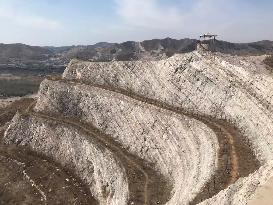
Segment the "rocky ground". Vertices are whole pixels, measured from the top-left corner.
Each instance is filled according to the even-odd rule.
[[[0,204],[19,204],[17,205],[26,204],[97,204],[90,194],[90,192],[87,188],[76,175],[55,162],[50,157],[36,153],[29,149],[15,146],[8,146],[1,143],[0,146],[0,168],[1,172],[0,177]],[[7,127],[7,123],[11,121],[16,112],[23,112],[35,101],[33,97],[36,96],[29,96],[29,98],[15,98],[3,100],[0,100],[1,109],[0,113],[0,137],[3,139],[4,131]]]
[[[266,56],[240,57],[217,53],[195,51],[190,53],[176,55],[166,60],[157,61],[113,62],[98,63],[73,60],[66,69],[62,77],[51,78],[43,81],[36,99],[29,98],[16,101],[10,104],[3,104],[1,111],[2,141],[0,156],[0,169],[5,170],[0,177],[1,203],[6,204],[46,204],[111,204],[115,205],[138,204],[150,205],[157,204],[179,205],[184,204],[231,204],[242,205],[256,199],[263,186],[270,182],[273,172],[272,111],[273,107],[272,88],[273,78],[270,70],[263,62]],[[26,189],[25,195],[19,192]]]

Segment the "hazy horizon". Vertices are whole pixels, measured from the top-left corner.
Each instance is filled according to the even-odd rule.
[[[273,40],[273,29],[272,25],[273,15],[273,2],[269,0],[262,0],[258,1],[250,0],[232,0],[228,1],[222,0],[196,0],[192,1],[188,0],[107,0],[103,1],[85,0],[41,0],[37,1],[33,0],[0,0],[0,21],[2,28],[0,35],[0,42],[5,44],[16,43],[39,46],[59,46],[82,45],[91,45],[100,42],[118,43],[128,41],[140,41],[154,39],[160,39],[168,37],[177,39],[190,38],[197,39],[200,34],[207,32],[215,33],[219,35],[219,40],[240,43],[253,42],[263,40]]]
[[[116,42],[110,42],[102,41],[89,44],[80,44],[62,45],[42,45],[28,44],[23,42],[19,42],[9,43],[0,42],[0,44],[10,45],[15,44],[21,44],[30,46],[47,47],[63,47],[80,46],[85,46],[94,45],[100,43],[116,43],[121,44],[119,43],[129,42],[133,40],[124,40],[126,41]],[[237,42],[227,41],[222,39],[218,39],[216,40],[224,41],[232,43],[253,43],[261,41],[272,41],[273,43],[273,40],[263,39],[255,41],[243,42]],[[147,40],[153,40],[160,39],[158,38],[155,38],[151,39],[146,39],[139,41],[134,41],[137,42],[141,42]],[[187,37],[179,39],[175,38],[173,38],[171,39],[178,40],[187,39]],[[170,37],[163,37],[165,38],[160,38],[161,39],[160,40],[168,38],[172,38]],[[188,38],[190,39],[194,39],[198,40],[198,38]]]

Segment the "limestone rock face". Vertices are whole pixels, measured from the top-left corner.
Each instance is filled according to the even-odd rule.
[[[76,118],[92,124],[103,132],[111,136],[127,150],[150,164],[164,176],[172,182],[173,190],[173,199],[169,201],[169,204],[179,204],[189,202],[200,190],[205,183],[212,175],[217,163],[217,157],[218,143],[217,138],[212,130],[202,123],[196,120],[167,111],[158,108],[135,100],[120,94],[91,86],[72,84],[62,82],[44,81],[41,87],[39,95],[39,99],[35,108],[35,112],[52,113],[57,115],[61,114],[68,118]]]
[[[270,94],[273,88],[272,83],[273,79],[267,71],[258,69],[252,70],[257,66],[249,61],[244,61],[239,58],[236,64],[232,64],[231,57],[223,55],[203,54],[194,52],[183,55],[177,55],[165,61],[153,62],[128,62],[96,63],[72,61],[70,65],[66,70],[64,74],[64,78],[70,80],[79,80],[82,82],[119,89],[128,90],[133,93],[177,107],[202,115],[207,115],[219,119],[225,119],[232,122],[244,134],[249,137],[251,143],[255,148],[257,157],[261,160],[265,160],[272,159],[272,115],[270,112],[272,105],[272,95]],[[263,129],[265,124],[268,125],[267,129]],[[260,137],[263,140],[255,140]],[[268,144],[264,146],[261,144]]]
[[[88,187],[99,204],[142,204],[146,205],[161,204],[175,205],[188,204],[247,204],[259,186],[266,183],[273,174],[273,131],[272,100],[273,79],[270,73],[262,63],[264,57],[239,57],[207,52],[193,52],[174,56],[166,60],[157,61],[113,62],[96,63],[73,60],[64,72],[62,79],[49,79],[42,82],[35,107],[22,114],[17,114],[6,131],[4,138],[5,143],[28,147],[50,158],[75,172]]]
[[[29,145],[34,150],[51,158],[65,167],[75,172],[90,189],[91,193],[103,204],[127,204],[128,200],[128,185],[125,171],[120,161],[108,150],[86,134],[71,126],[69,127],[61,123],[57,123],[49,119],[44,119],[37,116],[26,116],[17,114],[13,120],[6,135],[9,140],[7,143],[12,143],[23,146]]]
[[[265,164],[271,161],[273,156],[272,149],[272,131],[273,131],[271,110],[272,108],[272,77],[268,71],[262,66],[259,60],[254,58],[250,59],[242,57],[232,57],[227,55],[206,53],[193,52],[182,55],[177,55],[164,61],[154,62],[129,62],[95,63],[72,61],[63,76],[67,80],[76,80],[90,84],[108,87],[119,90],[125,90],[150,99],[161,102],[174,107],[181,108],[187,112],[192,112],[198,115],[209,116],[216,119],[223,119],[232,123],[239,131],[242,135],[246,136],[245,143],[252,147],[254,153],[261,163]]]

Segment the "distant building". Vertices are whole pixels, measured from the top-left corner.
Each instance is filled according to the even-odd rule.
[[[213,51],[211,52],[215,51],[215,43],[217,35],[212,34],[208,33],[205,34],[201,35],[200,34],[200,39],[197,45],[197,50],[202,51]]]

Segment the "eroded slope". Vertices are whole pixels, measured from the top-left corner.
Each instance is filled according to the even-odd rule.
[[[36,106],[25,113],[16,115],[5,134],[4,142],[27,147],[50,158],[75,172],[89,188],[93,196],[102,204],[196,204],[200,202],[204,204],[246,204],[260,185],[265,183],[273,175],[272,118],[271,110],[272,104],[271,92],[273,79],[258,58],[249,59],[218,54],[192,52],[160,61],[95,63],[78,61],[72,61],[63,75],[63,79],[45,80],[42,84],[39,92]]]
[[[245,144],[252,148],[255,155],[265,167],[272,162],[272,124],[271,103],[272,78],[269,72],[260,65],[247,59],[239,58],[218,54],[202,53],[195,52],[182,55],[177,55],[165,61],[153,62],[129,62],[95,63],[72,61],[70,65],[64,74],[64,78],[70,80],[77,80],[85,83],[107,87],[113,89],[129,91],[145,98],[160,102],[176,108],[182,108],[186,112],[204,116],[209,116],[215,119],[224,120],[229,122],[237,128],[244,138]],[[229,192],[230,188],[224,191],[229,193],[225,199],[221,199],[221,203],[226,203],[245,204],[249,197],[242,197],[247,193],[251,194],[250,190],[238,191],[242,188],[238,185],[232,187],[232,192]],[[265,171],[269,178],[273,174],[269,171]]]
[[[198,115],[206,115],[218,119],[224,119],[233,123],[240,131],[249,138],[251,144],[256,150],[256,154],[262,162],[273,158],[271,148],[273,143],[271,139],[272,127],[272,115],[269,109],[271,103],[272,77],[264,71],[252,71],[247,64],[239,66],[231,64],[228,60],[230,58],[219,55],[202,54],[195,52],[183,55],[177,55],[166,61],[152,62],[127,62],[97,63],[81,62],[73,61],[63,75],[65,79],[74,80],[78,80],[86,83],[109,87],[116,89],[126,90],[144,97],[162,102],[174,107],[182,108],[187,111],[195,113]],[[263,129],[265,124],[268,125],[267,129]],[[247,81],[254,87],[248,86]],[[253,139],[261,137],[262,140]],[[252,79],[264,79],[262,80],[254,80]],[[268,144],[263,147],[262,144]]]
[[[68,126],[62,122],[55,122],[51,119],[42,115],[16,115],[5,136],[9,140],[5,142],[24,146],[28,145],[34,150],[51,158],[77,174],[85,184],[87,184],[93,196],[103,204],[128,204],[128,186],[126,174],[121,162],[108,150],[103,146],[102,146],[87,134],[80,131],[72,125]],[[8,134],[12,132],[12,136]]]
[[[190,201],[200,190],[206,181],[209,179],[216,168],[218,145],[217,139],[213,132],[209,128],[199,121],[164,110],[117,93],[94,87],[61,82],[45,81],[41,87],[39,98],[35,111],[46,113],[61,114],[69,118],[75,118],[92,124],[103,132],[111,136],[117,141],[127,150],[148,162],[152,167],[170,180],[174,187],[173,192],[173,199],[168,203],[173,204],[185,203]],[[156,205],[156,201],[148,203]],[[163,199],[157,201],[161,204]]]

